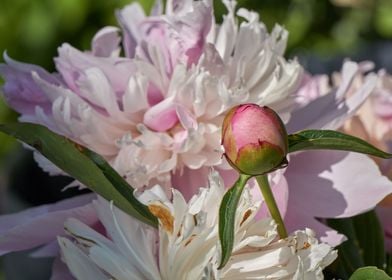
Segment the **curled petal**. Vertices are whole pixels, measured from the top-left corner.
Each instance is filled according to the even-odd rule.
[[[166,99],[161,102],[147,110],[144,116],[144,124],[150,128],[158,132],[165,131],[171,128],[178,122],[178,118],[176,110],[176,106],[174,102],[170,99]]]
[[[108,26],[100,30],[94,37],[92,43],[92,51],[95,56],[106,57],[111,57],[111,56],[115,57],[119,56],[121,50],[119,45],[121,41],[119,34],[119,29],[116,27]]]

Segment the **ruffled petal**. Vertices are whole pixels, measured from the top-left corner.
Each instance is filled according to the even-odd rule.
[[[339,87],[315,99],[304,107],[299,109],[292,113],[291,119],[287,125],[288,132],[291,133],[305,129],[337,129],[342,126],[345,121],[354,115],[358,109],[375,88],[377,84],[377,76],[374,74],[369,74],[365,79],[364,83],[349,96],[347,96],[348,88],[352,83],[355,76],[360,70],[356,63],[348,61],[343,66],[342,81]]]

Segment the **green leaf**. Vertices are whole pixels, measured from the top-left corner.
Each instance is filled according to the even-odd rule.
[[[234,239],[234,235],[235,219],[237,206],[246,183],[251,176],[241,174],[240,176],[233,186],[225,194],[222,200],[219,211],[219,235],[221,246],[221,250],[222,254],[219,269],[223,268],[228,261],[231,255],[233,249]]]
[[[28,123],[16,123],[0,125],[0,131],[10,135],[33,147],[58,167],[83,184],[109,201],[113,201],[115,205],[127,213],[144,222],[151,225],[156,226],[157,222],[156,218],[152,216],[147,207],[138,201],[133,195],[133,190],[105,161],[102,157],[62,136],[56,134],[45,127],[40,125]]]
[[[355,229],[359,247],[361,248],[361,252],[364,262],[364,266],[376,266],[379,268],[384,268],[386,264],[386,255],[384,241],[384,233],[375,211],[370,211],[357,216],[352,218]]]
[[[392,158],[392,154],[387,153],[377,148],[363,140],[359,138],[336,131],[328,130],[305,130],[288,136],[289,146],[289,153],[304,150],[317,150],[321,149],[349,151],[361,153],[371,155],[382,158]]]
[[[391,275],[392,273],[392,255],[388,254],[387,255],[386,265],[387,263],[386,268],[387,269],[385,269],[387,273]]]
[[[327,224],[347,237],[347,240],[337,247],[338,251],[338,257],[336,266],[340,277],[345,278],[352,274],[355,270],[365,265],[358,245],[358,239],[352,219],[348,218],[346,219],[329,219]]]
[[[353,273],[349,280],[391,280],[392,278],[388,276],[385,272],[385,271],[378,269],[375,267],[362,267],[364,268],[360,268]]]
[[[335,264],[335,271],[341,278],[346,279],[357,269],[364,266],[376,266],[380,268],[386,268],[386,257],[383,233],[382,229],[376,214],[373,210],[350,218],[340,219],[329,219],[327,224],[349,238],[338,247],[339,256]]]
[[[105,176],[123,197],[127,198],[136,211],[146,218],[151,221],[156,225],[157,224],[156,217],[148,210],[147,206],[141,203],[137,200],[133,194],[134,190],[123,177],[112,168],[105,160],[105,159],[96,153],[86,148],[78,146],[83,154],[84,154],[94,162],[98,166]]]

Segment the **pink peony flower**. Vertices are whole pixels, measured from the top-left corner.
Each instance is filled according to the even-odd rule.
[[[343,129],[347,132],[362,138],[376,146],[387,151],[392,152],[391,146],[392,136],[392,78],[385,70],[381,70],[377,73],[379,78],[375,92],[356,113],[352,118],[346,121]],[[390,218],[392,214],[392,195],[388,195],[377,207],[377,212],[384,228],[385,234],[386,249],[392,253],[392,219]],[[390,161],[373,158],[379,167],[382,173],[390,179],[392,179],[392,166]],[[362,73],[358,73],[356,80],[356,87],[360,86],[363,82],[363,74],[374,66],[368,62],[363,62]],[[336,82],[339,83],[339,76],[336,74]]]
[[[91,52],[80,52],[66,43],[59,48],[59,55],[55,60],[58,73],[50,74],[39,67],[16,62],[5,55],[6,64],[1,65],[0,72],[5,78],[4,94],[9,104],[21,114],[20,120],[41,124],[84,145],[105,156],[118,171],[135,187],[159,183],[171,186],[170,180],[182,175],[187,169],[196,170],[202,167],[219,166],[224,167],[220,145],[220,128],[225,112],[233,106],[245,102],[267,105],[281,113],[286,119],[290,112],[286,109],[295,101],[289,96],[297,89],[303,68],[295,61],[287,61],[282,57],[287,38],[287,31],[277,25],[270,35],[255,13],[241,9],[237,13],[244,21],[239,25],[235,16],[235,2],[225,2],[228,12],[221,26],[216,25],[212,17],[212,7],[209,1],[168,1],[164,14],[158,2],[151,16],[145,15],[139,4],[133,3],[117,13],[123,31],[123,43],[126,57],[119,57],[119,30],[113,27],[107,27],[98,32],[93,39]],[[40,163],[50,171],[55,172],[47,163]]]
[[[355,104],[355,110],[347,111],[346,116],[333,125],[333,129],[342,129],[347,133],[357,136],[384,150],[392,151],[388,146],[391,123],[388,123],[388,118],[383,118],[382,115],[387,116],[387,107],[392,103],[388,103],[392,90],[391,78],[383,70],[378,73],[377,82],[372,95],[365,101],[362,99],[350,102],[361,105],[359,108]],[[328,75],[316,76],[307,76],[299,92],[298,104],[307,104],[313,100],[321,100],[325,99],[329,89],[346,87],[344,95],[349,99],[353,99],[358,91],[366,87],[370,78],[376,74],[365,75],[375,67],[372,62],[363,62],[356,66],[350,62],[346,62],[346,72],[333,74],[330,83],[326,83],[329,79]],[[386,193],[389,193],[388,181],[380,177],[378,182],[371,182],[369,176],[369,184],[373,187],[366,192],[364,185],[363,194],[355,193],[358,189],[353,188],[351,193],[350,188],[340,189],[344,199],[334,196],[334,203],[336,208],[346,208],[346,211],[339,217],[348,217],[355,213],[361,213],[365,209],[358,209],[363,207],[354,206],[359,202],[348,203],[353,196],[362,201],[366,200],[365,195],[369,196],[373,203],[382,199],[385,193],[378,188],[384,185]],[[392,213],[391,195],[389,195],[378,205],[377,210],[385,231],[386,245],[388,250],[392,252],[392,242],[391,219],[387,217]],[[356,178],[362,169],[367,175],[380,173],[391,178],[390,161],[373,158],[377,165],[373,164],[367,169],[357,164],[352,163],[349,169],[342,167],[343,170],[349,171],[357,165],[356,170],[353,170],[352,177],[347,173],[342,175],[342,180],[344,175],[348,178]],[[292,199],[298,198],[297,202],[289,202],[289,214],[288,218],[290,228],[296,226],[296,222],[301,215],[297,213],[295,206],[302,203],[298,196]],[[288,174],[288,181],[293,182],[292,176],[297,177],[305,175],[300,172],[308,172],[311,170],[302,168],[302,171],[295,170],[291,173],[289,165]],[[318,212],[324,207],[323,213],[317,213],[317,217],[326,217],[325,214],[330,211],[330,205],[326,205],[318,204],[317,207],[311,206]],[[339,153],[335,153],[331,154],[326,158],[326,153],[316,152],[325,158],[333,159],[330,164],[337,164]],[[306,162],[315,157],[310,155],[302,154],[302,162]],[[351,81],[352,82],[348,83],[344,73],[350,73]],[[324,189],[325,194],[328,194],[320,179],[317,185]],[[359,186],[363,184],[359,182],[351,185]],[[310,195],[307,191],[302,195]],[[361,155],[357,160],[363,160]],[[372,188],[377,186],[377,191]],[[331,128],[324,125],[323,128]],[[313,198],[312,201],[320,201]],[[339,201],[341,199],[341,206],[339,206]],[[346,159],[350,158],[348,153]],[[341,164],[347,160],[342,160]],[[345,185],[342,181],[340,184]]]

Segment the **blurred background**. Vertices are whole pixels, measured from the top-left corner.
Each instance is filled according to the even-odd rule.
[[[392,58],[389,54],[392,47],[392,0],[386,0],[239,0],[239,6],[258,11],[263,22],[271,29],[276,22],[282,25],[290,32],[286,57],[297,57],[309,72],[316,73],[329,73],[339,69],[343,60],[349,58],[359,61],[369,59],[376,62],[376,67],[392,70]],[[113,11],[130,3],[124,0],[0,0],[0,53],[6,52],[14,59],[40,65],[51,71],[54,71],[53,57],[57,56],[57,48],[62,42],[67,42],[80,49],[89,49],[91,40],[96,31],[107,25],[117,25]],[[73,195],[75,191],[60,191],[70,180],[66,178],[51,178],[42,173],[33,161],[31,153],[23,149],[9,137],[0,133],[0,205],[2,213],[14,212],[29,206],[52,202],[64,197]],[[3,268],[0,273],[0,279],[49,279],[50,271],[46,268],[51,260],[43,260],[31,264],[26,254],[11,254],[1,260]],[[0,123],[15,121],[18,115],[8,109],[0,96]],[[218,22],[226,11],[220,1],[214,1]],[[153,0],[138,0],[147,11],[152,7]],[[16,257],[25,264],[20,274],[20,267],[10,265]],[[31,270],[40,271],[40,275],[28,273]],[[4,270],[9,273],[5,278]]]

